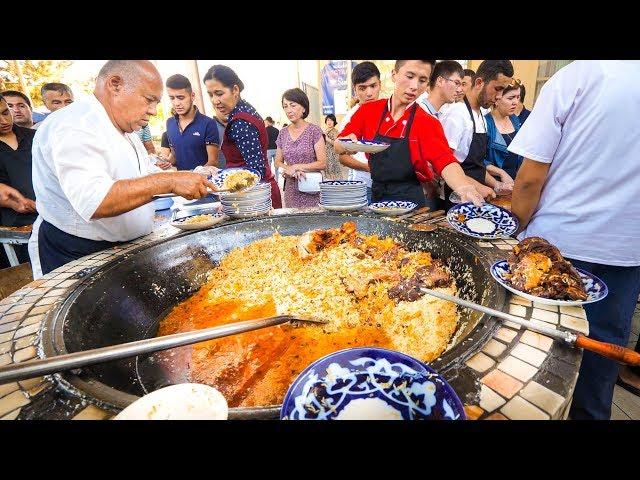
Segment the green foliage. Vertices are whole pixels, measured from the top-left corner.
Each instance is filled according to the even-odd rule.
[[[43,105],[40,93],[40,89],[43,84],[50,82],[60,82],[64,72],[73,62],[66,60],[59,61],[55,60],[18,60],[20,66],[22,70],[22,75],[28,91],[24,92],[30,97],[33,108]],[[0,60],[0,87],[3,91],[9,89],[14,90],[23,91],[15,61],[9,60]]]

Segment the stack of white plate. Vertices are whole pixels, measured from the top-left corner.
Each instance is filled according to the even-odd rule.
[[[232,218],[244,218],[255,217],[267,214],[272,209],[271,194],[271,187],[270,183],[265,182],[257,184],[253,189],[245,192],[235,193],[228,193],[220,195],[220,199],[222,207],[222,212]]]
[[[335,180],[320,182],[320,206],[328,210],[335,211],[347,211],[356,210],[364,207],[368,204],[367,199],[367,195],[366,184],[361,181]]]

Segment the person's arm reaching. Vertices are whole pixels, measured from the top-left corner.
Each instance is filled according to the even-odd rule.
[[[366,163],[359,161],[355,158],[347,153],[339,155],[339,160],[342,165],[346,166],[355,170],[364,171],[369,172],[370,170],[368,162]]]
[[[173,193],[190,199],[199,198],[207,194],[207,186],[215,190],[215,186],[209,182],[201,175],[189,172],[169,173],[155,173],[139,178],[117,180],[113,178],[109,147],[97,132],[86,129],[70,127],[66,129],[62,134],[51,141],[52,162],[62,191],[74,210],[87,222],[93,219],[116,216],[134,209],[152,201],[154,194]]]
[[[164,193],[174,193],[190,200],[202,198],[208,194],[207,187],[216,190],[215,185],[210,182],[202,175],[190,172],[162,173],[150,174],[141,178],[126,180],[119,180],[114,183],[90,219],[96,219],[115,216],[125,213],[141,206],[151,201],[154,195]]]
[[[206,164],[205,165],[205,166],[210,167],[217,167],[218,163],[217,159],[218,155],[219,148],[217,145],[211,144],[207,144],[206,147],[208,159]]]
[[[500,178],[500,182],[507,183],[513,183],[514,181],[506,171],[492,164],[488,164],[486,167],[487,172],[493,176],[497,176]]]
[[[156,152],[155,147],[152,140],[147,140],[142,142],[148,154],[155,154]]]
[[[542,189],[546,181],[547,175],[551,164],[539,162],[525,158],[520,168],[516,177],[512,195],[511,208],[512,213],[515,214],[519,221],[519,227],[518,232],[524,230],[528,224],[539,202]]]
[[[208,158],[205,167],[218,167],[218,156],[220,141],[217,125],[215,120],[211,119],[207,123],[205,129],[205,141],[207,154]]]
[[[474,183],[470,178],[466,176],[460,165],[457,162],[448,164],[441,172],[442,177],[452,190],[458,194],[463,202],[471,202],[478,206],[482,205],[484,197],[495,198],[495,192],[489,188],[490,192],[486,192]]]
[[[341,138],[347,138],[355,142],[359,141],[359,137],[362,137],[364,133],[364,120],[365,118],[364,109],[361,107],[356,110],[337,136],[336,140],[334,143],[334,149],[337,154],[340,155],[348,153],[340,141]]]
[[[475,182],[466,175],[460,164],[451,152],[450,146],[441,124],[436,119],[425,114],[424,120],[416,126],[420,129],[416,141],[420,152],[413,155],[416,160],[412,159],[418,180],[422,182],[429,180],[431,176],[430,169],[441,176],[450,188],[460,196],[463,202],[471,201],[479,207],[483,202],[484,197],[495,198],[495,194],[490,188],[488,192],[476,186]]]
[[[36,213],[36,205],[34,201],[25,197],[17,190],[11,186],[0,183],[0,207],[10,208],[19,213],[25,214],[26,213]]]

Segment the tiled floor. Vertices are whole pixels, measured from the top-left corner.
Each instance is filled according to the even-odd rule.
[[[624,389],[616,385],[615,387],[613,401],[611,419],[632,420],[640,420],[640,397],[636,396]],[[628,347],[634,349],[640,333],[640,303],[638,303],[633,317],[632,330],[628,345]]]

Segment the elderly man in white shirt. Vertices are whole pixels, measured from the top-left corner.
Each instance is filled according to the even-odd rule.
[[[51,114],[36,133],[32,147],[33,181],[39,215],[30,240],[29,250],[35,278],[75,259],[152,232],[153,223],[153,194],[174,193],[189,199],[200,198],[208,194],[207,187],[216,189],[203,175],[189,172],[162,172],[150,162],[146,150],[135,131],[147,125],[151,115],[156,115],[156,107],[162,95],[162,79],[153,64],[147,61],[108,61],[99,72],[93,96],[76,102]]]
[[[574,61],[556,73],[543,87],[532,112],[507,149],[525,158],[515,180],[512,202],[512,209],[519,219],[522,231],[518,239],[539,235],[557,246],[573,265],[594,274],[607,284],[610,292],[605,299],[585,306],[591,338],[625,346],[629,337],[632,317],[640,291],[640,181],[640,163],[637,158],[640,147],[640,131],[635,122],[640,101],[640,61]],[[572,419],[609,419],[614,386],[619,368],[615,362],[585,350],[570,412]]]

